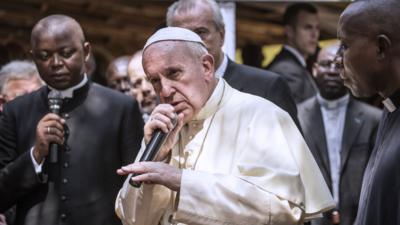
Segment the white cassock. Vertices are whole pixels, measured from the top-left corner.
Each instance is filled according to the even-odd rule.
[[[143,184],[141,188],[132,188],[126,180],[116,199],[116,212],[125,225],[205,224],[219,225],[298,224],[317,216],[322,212],[334,207],[334,202],[318,167],[297,127],[288,114],[272,103],[262,98],[237,91],[228,85],[223,79],[219,79],[217,86],[212,95],[195,119],[182,128],[179,139],[173,148],[170,164],[183,169],[180,191],[176,193],[160,185],[149,185]],[[137,159],[144,150],[143,146]]]

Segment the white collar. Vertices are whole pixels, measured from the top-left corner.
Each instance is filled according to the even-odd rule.
[[[207,101],[199,112],[195,117],[193,120],[203,120],[207,118],[213,114],[218,110],[221,105],[221,103],[225,90],[225,82],[223,78],[219,78],[216,86],[213,92]]]
[[[334,109],[342,107],[347,106],[347,105],[349,101],[349,95],[348,93],[345,95],[337,99],[331,100],[326,99],[321,96],[319,92],[317,95],[317,100],[321,106],[322,107],[328,109]]]
[[[299,61],[303,67],[306,67],[306,63],[305,59],[300,53],[298,50],[288,45],[284,45],[283,47],[294,55]]]
[[[85,85],[88,81],[88,79],[86,74],[85,72],[83,79],[76,85],[67,89],[63,90],[58,90],[48,85],[47,85],[50,90],[52,90],[49,92],[58,92],[60,95],[62,99],[67,98],[73,98],[73,92],[78,89]]]
[[[223,53],[223,60],[220,66],[219,66],[215,72],[215,76],[216,78],[220,78],[224,76],[226,69],[227,69],[228,59],[227,55]]]
[[[385,107],[390,113],[394,112],[397,108],[396,106],[390,98],[387,98],[382,101],[382,102]]]

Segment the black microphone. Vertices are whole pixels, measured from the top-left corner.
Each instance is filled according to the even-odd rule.
[[[152,161],[168,136],[169,133],[165,133],[160,129],[156,129],[153,134],[142,155],[139,161],[139,162]],[[129,174],[128,177],[130,185],[134,187],[138,188],[141,186],[141,182],[138,182],[132,181],[132,177],[134,177],[138,175],[139,174]],[[178,118],[179,117],[175,114],[174,118],[171,121],[174,127],[176,126]]]
[[[57,115],[60,115],[62,100],[61,93],[57,91],[51,91],[48,96],[48,102],[49,108],[51,113],[53,113]],[[49,158],[49,162],[52,163],[57,163],[58,161],[58,144],[54,143],[50,143]]]

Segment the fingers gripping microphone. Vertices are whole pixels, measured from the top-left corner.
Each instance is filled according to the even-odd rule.
[[[158,152],[168,136],[168,133],[164,133],[161,129],[156,129],[153,134],[142,155],[139,161],[139,162],[152,161]],[[134,177],[138,175],[139,174],[130,174],[128,177],[129,183],[133,186],[138,188],[141,186],[141,182],[138,182],[132,181],[132,177]],[[178,116],[175,114],[174,118],[171,121],[174,127],[176,126],[178,120]]]
[[[48,101],[50,112],[56,114],[56,115],[60,115],[62,100],[60,92],[55,91],[51,91],[48,96]],[[49,162],[52,163],[57,163],[58,161],[58,144],[54,143],[50,143],[49,158]]]

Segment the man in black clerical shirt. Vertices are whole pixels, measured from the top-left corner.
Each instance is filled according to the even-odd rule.
[[[348,6],[341,16],[339,21],[338,34],[341,44],[340,54],[343,58],[344,68],[341,75],[346,86],[350,88],[353,94],[359,97],[370,96],[377,93],[385,99],[383,102],[385,107],[382,119],[379,126],[376,143],[364,175],[358,213],[355,225],[389,225],[400,224],[400,193],[399,189],[400,181],[400,140],[398,135],[400,131],[400,78],[400,32],[400,24],[398,19],[400,14],[400,2],[396,0],[371,0],[369,1],[359,1]]]
[[[6,104],[0,122],[0,214],[12,206],[16,204],[16,216],[15,225],[93,224],[100,225],[115,225],[120,224],[114,212],[114,199],[124,179],[115,174],[116,169],[133,161],[140,146],[140,142],[143,135],[143,123],[137,103],[132,98],[90,82],[85,73],[85,63],[89,59],[90,45],[85,40],[81,26],[71,17],[60,15],[52,15],[42,19],[34,26],[31,36],[32,57],[46,86],[29,94],[19,97]],[[61,115],[49,113],[48,98],[53,92],[62,98]],[[58,159],[55,164],[48,159],[50,142],[59,145],[57,152]]]

